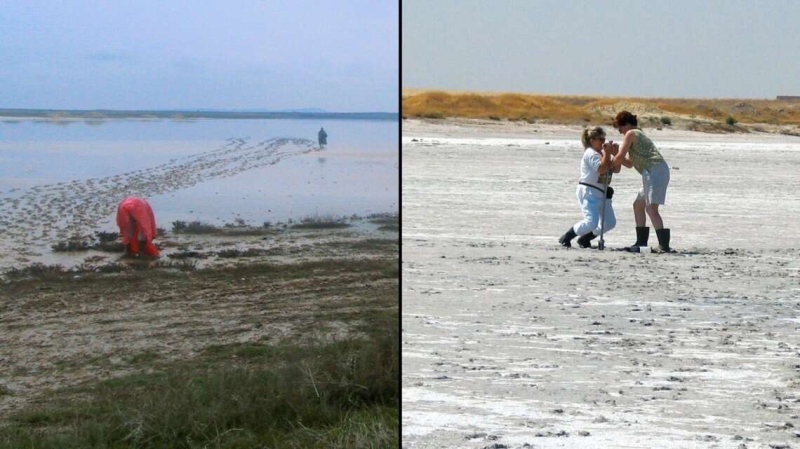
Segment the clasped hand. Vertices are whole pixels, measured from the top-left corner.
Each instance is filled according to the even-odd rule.
[[[618,153],[619,149],[619,144],[615,143],[612,141],[608,141],[603,144],[603,150],[611,155],[615,155]]]

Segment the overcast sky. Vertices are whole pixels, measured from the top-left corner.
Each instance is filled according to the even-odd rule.
[[[773,98],[777,95],[800,95],[800,0],[615,0],[611,1],[575,0],[404,0],[402,10],[402,82],[404,87],[626,96],[753,98]]]
[[[52,1],[0,0],[0,108],[111,109],[194,109],[199,108],[250,109],[320,108],[335,112],[397,112],[399,98],[399,8],[397,0],[298,1],[268,0],[147,0],[125,1],[79,0]]]

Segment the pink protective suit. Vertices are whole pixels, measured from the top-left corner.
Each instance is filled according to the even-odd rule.
[[[139,242],[141,239],[144,243],[144,253],[150,256],[158,256],[160,251],[153,245],[152,241],[156,236],[156,224],[153,211],[149,204],[143,199],[131,196],[126,198],[119,203],[117,214],[117,223],[119,227],[122,238],[122,243],[127,246],[129,251],[134,254],[139,254]]]

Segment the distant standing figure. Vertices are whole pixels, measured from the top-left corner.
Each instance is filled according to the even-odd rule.
[[[138,255],[140,246],[141,245],[145,254],[149,256],[159,256],[159,251],[152,242],[156,235],[156,224],[153,212],[151,206],[144,199],[132,196],[130,196],[121,201],[118,207],[116,220],[119,227],[123,245],[126,247],[126,252],[133,254]]]
[[[327,145],[327,134],[323,127],[322,127],[318,133],[318,139],[320,148],[324,148],[325,145]]]

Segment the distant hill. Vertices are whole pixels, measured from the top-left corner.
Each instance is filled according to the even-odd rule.
[[[800,136],[800,102],[784,100],[695,98],[657,98],[563,95],[550,95],[514,93],[429,90],[404,88],[402,95],[402,119],[411,118],[431,119],[462,118],[541,123],[577,124],[602,123],[610,125],[615,114],[623,109],[638,115],[640,127],[669,127],[707,132],[736,132],[767,131]]]

